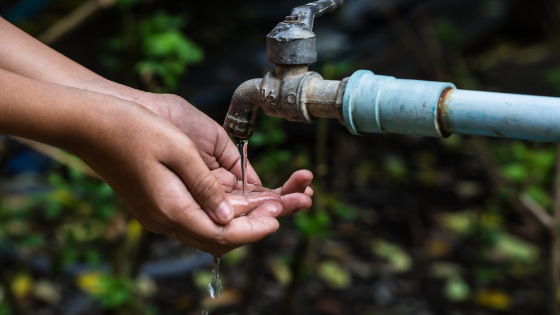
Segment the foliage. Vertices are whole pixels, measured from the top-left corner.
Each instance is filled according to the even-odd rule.
[[[177,86],[177,81],[180,75],[184,74],[187,66],[198,63],[203,60],[203,52],[201,48],[182,33],[181,30],[185,25],[187,20],[185,15],[171,16],[161,10],[152,17],[141,22],[140,25],[140,36],[142,44],[142,51],[144,55],[144,59],[138,62],[136,67],[140,75],[149,77],[153,75],[157,75],[161,77],[167,90],[175,90]]]
[[[100,267],[108,262],[118,262],[109,258],[109,252],[124,245],[137,243],[139,236],[138,228],[142,229],[135,220],[126,223],[127,213],[111,188],[105,183],[97,179],[90,178],[77,171],[70,169],[65,174],[55,166],[46,178],[50,187],[48,191],[35,195],[24,203],[12,204],[9,200],[20,198],[16,196],[3,199],[0,208],[0,228],[5,231],[5,237],[0,238],[0,244],[10,248],[31,250],[36,253],[45,253],[52,264],[53,270],[59,273],[78,264],[84,264],[90,268]],[[99,272],[87,272],[77,275],[76,285],[93,296],[106,308],[137,308],[139,282],[123,274],[114,276]],[[32,293],[47,300],[56,301],[58,296],[52,284],[36,281],[30,273],[19,272],[12,280],[10,289],[16,299],[24,299]],[[3,303],[0,310],[8,308]]]
[[[334,289],[345,289],[349,287],[352,283],[352,279],[350,273],[346,269],[342,267],[336,262],[327,260],[322,262],[319,266],[318,270],[318,274],[328,285],[330,287]]]
[[[157,11],[153,15],[145,17],[138,22],[138,27],[134,28],[130,26],[124,29],[117,35],[107,41],[106,45],[107,52],[102,55],[101,62],[108,69],[116,72],[124,70],[124,66],[127,62],[131,51],[139,51],[139,59],[135,61],[135,70],[147,87],[155,92],[170,92],[176,89],[180,76],[186,73],[187,67],[201,62],[204,57],[203,50],[182,32],[188,21],[187,15],[183,13],[171,15],[164,11]],[[123,6],[127,8],[137,3],[121,2]],[[161,79],[161,84],[157,83],[157,79]]]
[[[377,239],[372,241],[371,247],[373,252],[379,257],[388,261],[390,268],[393,272],[400,273],[405,273],[411,270],[413,264],[413,260],[407,252],[398,245],[381,239]]]
[[[557,155],[556,150],[554,146],[537,146],[531,147],[526,143],[519,141],[510,141],[493,147],[496,156],[501,166],[501,174],[506,178],[517,185],[521,189],[532,197],[545,208],[549,208],[553,202],[547,189],[553,182],[553,170]]]

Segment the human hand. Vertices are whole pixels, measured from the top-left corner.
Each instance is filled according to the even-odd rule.
[[[239,152],[223,128],[213,120],[177,95],[144,93],[134,99],[135,102],[144,106],[170,122],[187,135],[195,144],[204,162],[222,185],[226,192],[237,195],[241,195],[242,185],[240,181],[241,175],[241,164]],[[254,194],[265,191],[273,192],[279,195],[283,208],[282,212],[278,217],[284,217],[311,206],[313,191],[309,186],[312,182],[313,176],[311,172],[304,170],[294,173],[282,187],[274,190],[263,188],[260,180],[250,163],[247,163],[247,187],[249,192]],[[223,224],[225,221],[215,221]]]
[[[258,240],[278,229],[277,217],[283,209],[279,195],[269,191],[243,196],[234,194],[227,196],[222,187],[203,161],[195,145],[186,135],[163,118],[141,106],[112,96],[30,79],[0,69],[0,124],[0,133],[26,138],[57,146],[70,152],[81,158],[106,180],[144,227],[153,232],[171,235],[190,245],[218,256],[236,247]],[[217,209],[233,206],[235,218],[226,224],[216,224],[207,213],[213,213],[219,218]]]
[[[72,152],[80,157],[108,182],[143,226],[152,232],[170,235],[189,245],[210,253],[217,257],[236,247],[256,241],[273,232],[278,228],[279,224],[276,218],[283,213],[283,202],[277,191],[267,191],[259,187],[253,187],[247,197],[235,192],[235,187],[231,187],[227,196],[213,174],[218,175],[226,170],[218,168],[211,173],[201,157],[193,141],[177,128],[156,114],[136,104],[118,100],[115,111],[103,118],[103,125],[85,139],[71,148]],[[214,221],[221,219],[215,210],[223,206],[223,202],[233,206],[233,212],[227,224],[218,224]],[[290,180],[284,190],[302,190],[294,185],[302,180]],[[303,176],[296,174],[297,179]]]

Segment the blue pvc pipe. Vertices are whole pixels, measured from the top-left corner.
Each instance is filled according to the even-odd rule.
[[[353,74],[348,82],[345,92],[343,104],[343,112],[345,123],[350,132],[357,135],[367,133],[392,133],[422,136],[445,137],[452,133],[456,133],[552,142],[560,142],[560,98],[458,90],[450,83],[395,79],[394,77],[376,75],[369,71],[361,70]]]

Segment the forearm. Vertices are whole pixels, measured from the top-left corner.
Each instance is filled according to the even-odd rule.
[[[60,147],[73,153],[81,146],[91,144],[94,137],[105,137],[116,116],[120,102],[124,102],[110,96],[45,82],[34,80],[0,69],[0,133],[27,138]]]
[[[98,75],[50,48],[3,19],[0,17],[0,68],[19,75],[36,80],[72,87],[115,96],[130,101],[134,101],[142,96],[143,92],[112,82]]]

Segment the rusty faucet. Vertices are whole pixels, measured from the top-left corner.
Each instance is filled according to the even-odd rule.
[[[397,79],[393,77],[377,75],[365,70],[356,71],[352,76],[341,81],[325,80],[318,73],[308,71],[308,64],[317,62],[316,36],[312,31],[314,18],[341,8],[345,0],[321,0],[296,8],[267,35],[267,61],[275,65],[275,70],[266,74],[263,79],[253,79],[242,84],[234,93],[224,124],[225,130],[234,138],[249,139],[254,131],[256,114],[260,106],[267,115],[281,117],[291,121],[312,123],[320,117],[337,119],[352,133],[358,135],[366,133],[394,133],[421,136],[446,137],[453,133],[458,133],[549,142],[560,142],[560,98],[459,90],[450,83]]]
[[[253,79],[242,84],[234,93],[224,125],[225,129],[231,136],[242,139],[249,139],[254,131],[256,113],[260,106],[267,115],[281,117],[291,121],[311,123],[320,117],[336,118],[343,122],[342,107],[342,101],[346,80],[340,81],[323,80],[322,76],[315,72],[308,71],[308,64],[317,62],[316,36],[312,30],[315,18],[343,7],[344,0],[321,0],[293,9],[291,15],[286,17],[284,21],[278,24],[267,36],[267,61],[275,65],[275,70],[266,74],[263,79]]]

